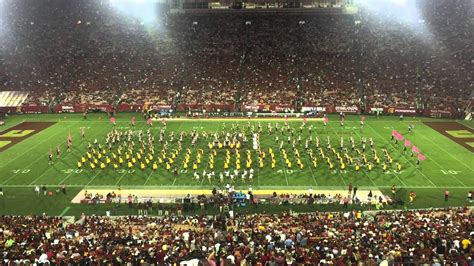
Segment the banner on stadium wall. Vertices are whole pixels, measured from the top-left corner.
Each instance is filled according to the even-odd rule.
[[[152,104],[151,109],[156,111],[157,110],[167,110],[172,109],[172,106],[170,105],[153,105]]]
[[[276,112],[294,112],[294,108],[291,106],[286,106],[276,105],[272,110]]]
[[[249,111],[258,112],[259,110],[259,106],[257,105],[245,105],[244,108],[244,110]]]
[[[446,110],[428,109],[426,113],[425,111],[424,114],[427,116],[441,118],[450,118],[455,116],[455,113],[451,111]]]
[[[452,110],[428,109],[419,110],[412,108],[398,108],[394,107],[386,108],[379,108],[373,107],[368,109],[373,113],[377,111],[382,111],[391,114],[402,114],[412,116],[419,114],[425,116],[449,118],[455,117],[458,113]],[[77,104],[73,105],[57,105],[53,108],[55,112],[83,112],[87,110],[93,110],[107,112],[112,110],[112,106],[108,104],[96,105]],[[218,111],[233,111],[235,107],[231,104],[212,104],[208,105],[198,104],[191,105],[181,104],[177,106],[179,111],[200,111],[205,110],[209,112]],[[244,105],[244,110],[252,112],[266,112],[289,113],[294,112],[293,106],[289,105]],[[349,113],[358,113],[359,109],[355,106],[330,106],[326,107],[318,106],[305,106],[301,108],[303,112],[310,112],[314,111],[332,113],[340,112]],[[47,113],[49,110],[48,106],[40,105],[25,105],[20,107],[16,107],[0,108],[0,112],[25,113]],[[117,112],[141,111],[144,105],[119,104],[115,107]],[[148,107],[157,110],[172,110],[171,105],[153,105]]]
[[[336,106],[336,112],[353,113],[357,113],[359,112],[359,108],[356,106]]]
[[[91,106],[88,108],[92,109],[99,110],[103,112],[107,112],[111,110],[112,109],[111,105],[98,105],[94,106]]]
[[[451,115],[452,113],[451,111],[443,110],[432,109],[431,108],[430,113],[434,114],[432,113],[437,114],[442,114]]]
[[[17,113],[21,112],[21,108],[15,107],[0,107],[0,113],[12,113],[19,112]]]
[[[395,113],[400,114],[416,114],[417,110],[415,109],[397,109],[399,108],[395,109]]]
[[[234,111],[234,105],[232,104],[216,104],[202,105],[198,105],[192,104],[194,105],[184,104],[178,104],[177,109],[177,111],[186,112],[190,110],[201,110],[216,111],[218,110],[223,111]]]
[[[378,113],[383,113],[384,109],[385,108],[376,108],[372,107],[371,109],[370,107],[370,112],[372,113],[376,113],[380,112]]]
[[[254,114],[258,117],[302,117],[306,114],[300,112],[296,113],[295,112],[291,113],[279,112],[281,113],[273,112],[266,112],[264,113],[256,113]],[[253,113],[249,112],[250,115]]]
[[[75,111],[73,106],[61,106],[61,112],[64,112],[62,113],[66,112],[71,113]]]
[[[387,109],[387,112],[390,114],[403,114],[414,115],[418,112],[417,111],[416,109],[406,108],[401,108],[391,107]]]
[[[33,113],[47,113],[48,111],[48,106],[32,106],[26,105],[21,107],[21,112],[24,113],[28,113],[26,114]]]
[[[306,112],[324,112],[326,111],[326,107],[321,107],[319,106],[315,107],[309,106],[305,106],[304,108],[303,106],[301,111]]]

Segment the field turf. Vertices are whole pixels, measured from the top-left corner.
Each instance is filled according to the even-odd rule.
[[[339,126],[338,116],[329,116],[329,126],[324,127],[321,121],[308,120],[308,125],[314,125],[312,136],[319,136],[322,148],[326,146],[326,137],[330,136],[333,147],[338,147],[340,136],[344,137],[345,146],[349,147],[349,137],[353,136],[358,147],[362,136],[373,138],[378,155],[383,158],[382,149],[387,149],[395,161],[400,163],[403,169],[399,174],[393,167],[385,174],[379,165],[370,172],[364,169],[356,172],[351,165],[346,171],[331,170],[320,160],[316,168],[312,167],[309,156],[305,153],[303,146],[299,148],[304,169],[300,170],[295,166],[290,170],[286,169],[279,147],[272,138],[265,134],[261,138],[261,147],[274,149],[276,160],[276,169],[271,169],[267,158],[263,168],[254,167],[256,171],[252,186],[256,188],[274,189],[295,188],[305,189],[309,187],[325,189],[347,188],[349,183],[364,188],[376,187],[388,194],[393,184],[406,191],[415,191],[418,196],[413,207],[456,206],[468,204],[465,199],[468,191],[474,189],[474,153],[423,123],[425,122],[448,121],[425,118],[405,118],[402,122],[396,117],[367,117],[364,128],[359,127],[360,116],[348,116],[344,127]],[[55,122],[54,124],[23,139],[14,145],[0,152],[0,186],[4,191],[4,197],[0,199],[0,214],[23,214],[47,212],[53,215],[101,211],[83,206],[74,206],[68,201],[83,187],[108,188],[114,190],[119,186],[129,188],[171,189],[176,188],[210,188],[221,185],[216,177],[211,183],[202,177],[200,181],[193,179],[192,170],[182,171],[176,176],[161,167],[155,172],[149,167],[143,170],[136,168],[132,170],[124,169],[115,170],[110,167],[104,170],[85,168],[78,170],[76,165],[77,161],[87,150],[87,141],[81,140],[81,127],[85,128],[86,139],[97,139],[104,144],[106,133],[113,128],[105,114],[90,114],[85,121],[80,114],[58,114],[56,115],[16,115],[8,117],[5,125],[0,130],[6,132],[11,128],[26,122]],[[168,120],[167,125],[167,132],[194,131],[212,133],[229,129],[232,123],[246,129],[248,124],[247,120],[197,119],[195,120]],[[402,153],[402,143],[395,144],[389,140],[393,128],[407,137],[426,157],[419,168],[415,167],[416,160],[410,158],[409,152]],[[50,189],[57,189],[63,182],[68,188],[68,196],[55,195],[51,198],[36,197],[34,190],[35,185],[45,185]],[[118,114],[117,119],[117,130],[127,130],[130,126],[130,117],[134,115],[138,119],[134,130],[141,129],[146,130],[148,127],[140,114]],[[203,162],[200,167],[200,171],[206,169],[208,153],[207,141],[201,140],[195,149],[200,148],[204,150]],[[215,162],[215,172],[221,172],[225,154],[223,150],[219,150]],[[256,127],[259,121],[266,133],[268,120],[253,119],[249,122]],[[67,135],[70,131],[73,142],[72,152],[66,152]],[[289,121],[289,125],[298,132],[303,119]],[[442,201],[445,188],[451,190],[451,200],[447,203]],[[151,133],[157,137],[162,125],[155,121]],[[53,166],[48,164],[48,155],[51,147],[55,158]],[[236,188],[246,189],[249,183],[244,183],[237,177]],[[471,130],[474,126],[473,122],[458,121]],[[61,145],[61,159],[56,159],[56,146]],[[177,165],[181,165],[184,155],[184,151],[177,156]],[[415,124],[414,134],[408,133],[408,124]],[[303,143],[309,135],[307,127],[302,134]],[[290,147],[286,147],[290,160],[294,158]],[[273,125],[276,121],[282,126],[285,120],[269,120]],[[252,153],[254,165],[258,162],[256,153]],[[245,167],[244,147],[242,151],[242,166]],[[190,145],[190,140],[185,138],[184,149]],[[287,134],[279,137],[286,141]],[[5,139],[0,139],[0,143],[6,144]],[[370,147],[366,153],[370,155]]]

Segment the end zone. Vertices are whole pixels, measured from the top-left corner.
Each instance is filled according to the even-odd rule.
[[[15,145],[49,127],[56,123],[52,122],[24,122],[0,132],[0,153]]]
[[[455,122],[424,122],[426,125],[455,142],[464,147],[474,153],[474,130],[459,123]]]

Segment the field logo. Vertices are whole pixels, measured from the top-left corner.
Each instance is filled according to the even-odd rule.
[[[0,149],[10,144],[12,142],[10,141],[9,141],[4,140],[0,141]]]
[[[6,130],[0,133],[0,152],[4,151],[9,148],[18,143],[36,134],[54,124],[55,123],[49,122],[24,122],[20,124]]]
[[[450,135],[456,138],[474,138],[474,133],[472,133],[467,130],[447,130],[446,132]]]
[[[11,130],[1,135],[0,136],[1,137],[24,137],[34,132],[36,130]]]
[[[423,122],[427,125],[441,134],[447,137],[453,141],[464,147],[474,153],[474,130],[467,127],[462,124],[455,122]]]

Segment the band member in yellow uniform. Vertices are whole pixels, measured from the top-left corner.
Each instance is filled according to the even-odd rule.
[[[397,162],[397,164],[396,162],[397,170],[400,174],[401,170],[401,164]]]

